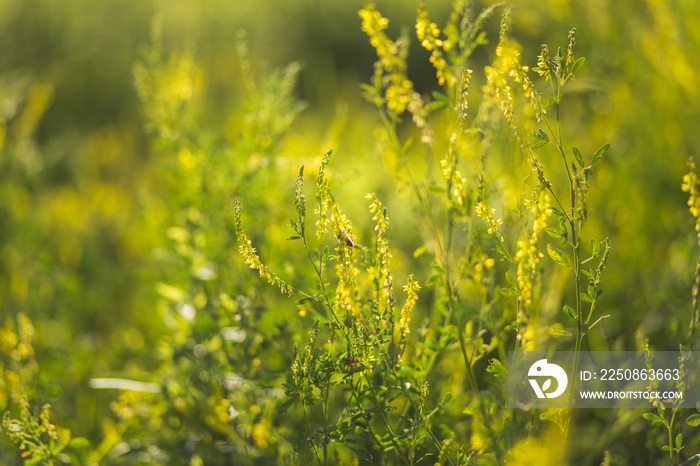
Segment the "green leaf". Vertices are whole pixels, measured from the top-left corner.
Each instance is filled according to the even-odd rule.
[[[414,251],[413,256],[415,258],[417,258],[424,254],[427,250],[427,247],[425,246],[421,246]]]
[[[561,250],[555,247],[548,243],[547,250],[549,255],[552,259],[556,263],[566,267],[570,267],[568,258],[565,253]]]
[[[595,286],[591,285],[589,285],[587,289],[588,294],[591,298],[595,299],[597,296],[597,291]]]
[[[560,217],[559,219],[560,229],[560,235],[566,238],[568,236],[566,223],[565,219]]]
[[[285,239],[289,240],[294,240],[301,239],[301,236],[291,236]]]
[[[682,446],[683,442],[683,437],[682,433],[679,433],[676,437],[675,441],[676,449],[680,450]]]
[[[438,284],[440,281],[440,275],[436,274],[432,274],[428,279],[426,282],[426,286],[430,287],[431,286]]]
[[[563,308],[563,312],[575,320],[577,319],[577,315],[574,309],[567,305],[566,304]]]
[[[156,292],[163,297],[172,301],[179,302],[184,301],[186,296],[185,292],[182,289],[160,282],[156,284]]]
[[[581,292],[583,293],[580,293],[581,300],[586,302],[588,303],[592,303],[593,301],[593,300],[588,294]]]
[[[605,143],[601,148],[600,148],[596,151],[591,161],[591,165],[595,164],[608,150],[610,148],[610,144]]]
[[[432,95],[435,100],[442,102],[446,105],[450,104],[449,103],[449,99],[443,94],[439,92],[433,90]]]
[[[589,243],[589,249],[592,255],[596,256],[597,254],[597,241],[593,238],[592,237]]]
[[[643,418],[647,420],[652,422],[652,425],[657,425],[664,424],[664,423],[663,419],[659,416],[655,414],[651,413],[643,413]]]
[[[409,153],[408,152],[412,146],[414,141],[414,139],[411,135],[411,137],[409,137],[405,144],[403,146],[401,151],[402,151],[403,154]]]
[[[582,156],[578,148],[574,146],[573,147],[573,154],[576,160],[582,169],[583,167],[584,169],[585,164]]]
[[[585,57],[581,57],[575,62],[572,68],[571,73],[575,73],[584,63],[585,61]]]
[[[445,394],[441,402],[443,405],[449,402],[452,398],[452,394],[453,393],[449,392]]]
[[[597,247],[597,251],[595,255],[597,256],[603,253],[606,248],[606,242],[600,242]]]
[[[443,194],[445,193],[445,189],[442,187],[436,185],[432,185],[432,184],[428,186],[428,191],[437,194]]]
[[[555,206],[550,206],[551,210],[557,215],[561,217],[565,217],[566,215],[562,210]]]
[[[352,451],[361,459],[366,462],[373,463],[374,459],[372,457],[368,452],[351,447],[346,444],[347,447]]]
[[[692,414],[686,419],[686,423],[691,426],[700,426],[700,414]]]
[[[538,149],[548,144],[548,142],[546,141],[541,141],[536,143],[531,146],[531,149],[534,150]]]
[[[83,437],[75,437],[70,440],[69,446],[72,448],[85,448],[90,446],[91,444],[89,440]]]
[[[495,378],[505,378],[507,375],[507,370],[499,360],[494,358],[489,360],[489,366],[487,366],[486,371],[490,373],[493,373]]]
[[[542,140],[548,142],[550,141],[548,134],[542,129],[541,128],[537,130]]]
[[[304,304],[308,302],[313,301],[314,299],[310,297],[305,297],[300,299],[295,303],[298,305]]]
[[[560,231],[554,228],[550,227],[546,227],[545,230],[546,233],[553,238],[557,238],[561,237],[561,235]]]
[[[434,101],[430,102],[429,103],[425,105],[425,110],[429,111],[429,112],[447,107],[447,103],[439,100]]]

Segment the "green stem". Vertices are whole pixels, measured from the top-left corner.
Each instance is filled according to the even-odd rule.
[[[380,413],[380,418],[385,428],[390,435],[391,442],[396,450],[398,452],[405,464],[410,465],[410,461],[409,460],[401,449],[397,442],[393,431],[384,412],[374,389],[373,385],[369,379],[366,371],[364,376],[371,394],[374,400],[375,405]]]
[[[310,425],[308,419],[304,398],[302,397],[301,401],[304,420],[306,426],[307,432],[310,436],[311,432],[310,431]],[[309,438],[309,443],[311,446],[317,461],[320,466],[324,466],[319,456],[317,447],[311,438]]]
[[[669,450],[669,457],[672,464],[674,454],[673,456],[674,451],[673,440],[673,433],[672,431],[675,418],[677,410],[677,408],[673,408],[672,412],[672,416],[670,421],[667,427],[668,427]]]

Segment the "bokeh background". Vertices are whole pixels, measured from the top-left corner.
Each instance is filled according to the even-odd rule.
[[[185,329],[167,320],[166,306],[180,290],[198,296],[190,277],[216,270],[211,289],[231,297],[235,309],[262,309],[255,324],[261,333],[290,331],[278,325],[300,311],[253,277],[238,256],[230,221],[233,196],[241,196],[246,204],[246,228],[271,266],[293,273],[295,253],[284,243],[298,165],[315,165],[327,149],[334,148],[338,196],[361,227],[367,223],[363,195],[370,190],[385,194],[393,218],[399,275],[409,268],[425,283],[427,262],[407,265],[420,241],[415,230],[400,227],[412,217],[404,196],[384,173],[373,137],[378,121],[371,105],[362,99],[359,84],[370,80],[376,55],[361,30],[357,1],[157,1],[5,0],[0,2],[0,312],[4,371],[0,389],[0,412],[16,401],[14,373],[31,399],[52,404],[57,422],[99,446],[119,392],[90,388],[90,378],[123,376],[146,381],[162,376],[166,351],[230,324],[225,317],[198,318]],[[515,0],[511,35],[523,45],[522,62],[534,67],[541,43],[565,45],[567,30],[577,27],[577,52],[587,60],[565,101],[564,135],[589,153],[606,141],[612,148],[593,181],[591,235],[610,236],[614,247],[606,272],[602,312],[611,316],[590,335],[595,349],[637,350],[645,336],[656,350],[676,350],[690,322],[692,285],[699,248],[681,184],[688,156],[697,155],[700,114],[700,4],[697,0],[537,1]],[[378,8],[391,20],[389,34],[395,37],[406,27],[412,36],[416,5],[409,1],[378,1]],[[408,74],[423,95],[438,89],[426,54],[413,39]],[[34,323],[26,332],[34,350],[14,352],[20,312]],[[265,362],[267,348],[250,341],[245,340],[252,365],[279,369],[280,361]],[[258,92],[248,85],[239,58],[244,30]],[[427,1],[433,20],[443,24],[450,10],[449,1]],[[493,57],[493,43],[476,52],[471,68],[480,71]],[[0,460],[11,464],[17,461],[9,440],[0,434]],[[492,43],[499,37],[496,16],[486,25]],[[147,64],[160,59],[162,66],[152,73]],[[638,442],[630,432],[619,441]],[[143,110],[150,91],[150,114]],[[490,2],[475,2],[478,10]]]

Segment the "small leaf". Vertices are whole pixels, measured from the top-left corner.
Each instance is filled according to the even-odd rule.
[[[425,246],[421,246],[414,251],[413,256],[415,258],[417,258],[424,254],[427,250],[427,247]]]
[[[309,297],[305,297],[300,299],[296,302],[297,305],[301,305],[314,300],[313,298]]]
[[[572,68],[571,73],[575,73],[584,63],[585,61],[585,57],[581,57],[575,62]]]
[[[606,248],[607,243],[606,242],[602,242],[598,244],[596,256],[597,256],[603,253]]]
[[[591,285],[589,285],[587,289],[588,294],[591,298],[595,299],[597,296],[597,291],[595,286]]]
[[[411,135],[401,149],[403,154],[409,153],[408,152],[412,146],[414,141],[414,139]]]
[[[435,101],[429,102],[429,103],[425,105],[425,110],[429,111],[428,112],[440,109],[447,107],[447,103],[439,100]]]
[[[593,300],[588,294],[584,293],[580,293],[581,300],[591,304],[593,301]]]
[[[676,437],[675,441],[676,449],[679,450],[681,449],[683,442],[683,437],[682,433],[679,433]]]
[[[686,419],[686,423],[691,426],[699,426],[700,424],[700,414],[692,414]]]
[[[433,91],[432,94],[433,98],[437,101],[443,102],[445,105],[449,105],[449,99],[444,95],[439,92],[435,91]]]
[[[431,286],[438,284],[440,281],[440,275],[436,274],[432,274],[428,279],[426,282],[426,286],[430,287]]]
[[[531,146],[531,150],[535,150],[540,148],[548,144],[548,142],[546,141],[541,141],[536,143]]]
[[[449,392],[445,394],[441,402],[443,405],[449,402],[452,398],[452,394],[453,393]]]
[[[568,236],[566,223],[564,218],[561,218],[560,216],[559,220],[560,228],[560,232],[561,236],[566,237]]]
[[[367,452],[363,450],[358,449],[348,446],[348,448],[352,451],[361,459],[366,462],[373,463],[374,461],[373,457]]]
[[[608,150],[610,148],[610,144],[605,143],[601,148],[600,148],[596,151],[591,161],[591,165],[595,164]]]
[[[570,267],[568,258],[565,253],[561,250],[555,247],[548,243],[547,250],[549,255],[552,259],[556,263],[566,267]]]
[[[589,251],[590,251],[592,255],[596,256],[597,254],[597,241],[593,238],[591,238],[589,245]]]
[[[91,445],[89,440],[83,437],[75,437],[70,440],[69,446],[72,448],[83,448],[88,447]]]
[[[161,296],[172,301],[179,302],[184,301],[186,297],[185,293],[182,289],[160,282],[156,284],[156,292]]]
[[[583,167],[584,169],[585,164],[582,156],[578,148],[574,146],[573,147],[573,154],[576,160],[582,169]]]
[[[550,206],[551,210],[557,215],[561,217],[565,217],[566,215],[562,210],[555,206]]]
[[[551,141],[550,140],[548,135],[542,128],[538,129],[538,132],[541,137],[541,139],[547,142]]]
[[[494,358],[494,359],[489,360],[489,366],[487,366],[486,371],[494,374],[494,377],[499,378],[505,378],[507,375],[507,370],[499,360]]]
[[[556,228],[548,227],[544,229],[546,233],[553,238],[558,238],[562,236],[560,231],[555,229]]]
[[[289,240],[294,240],[301,239],[301,236],[291,236],[285,239]]]
[[[663,421],[661,417],[653,413],[644,413],[643,416],[643,418],[652,422],[658,422],[663,423]]]
[[[577,315],[574,309],[567,305],[566,304],[563,308],[563,312],[567,315],[574,319],[577,319]]]

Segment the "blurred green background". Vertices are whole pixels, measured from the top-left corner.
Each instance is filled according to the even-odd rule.
[[[12,367],[22,367],[24,388],[31,398],[52,403],[58,422],[99,444],[115,393],[90,389],[89,378],[122,375],[146,380],[161,367],[162,355],[153,349],[169,342],[174,331],[164,318],[157,282],[172,283],[188,273],[188,266],[163,260],[179,233],[173,226],[203,231],[208,257],[191,259],[198,267],[211,261],[218,266],[217,290],[269,309],[260,325],[264,334],[297,310],[254,279],[238,257],[230,225],[231,200],[238,194],[249,205],[246,229],[257,233],[263,259],[283,271],[295,262],[286,245],[273,246],[284,235],[298,165],[315,165],[327,148],[335,148],[339,196],[362,225],[365,191],[385,192],[394,221],[393,240],[398,245],[397,264],[403,277],[420,239],[400,226],[412,213],[383,172],[372,135],[378,123],[372,106],[362,100],[358,84],[370,80],[376,56],[360,28],[359,2],[308,0],[165,2],[67,0],[63,2],[2,0],[0,8],[0,324],[10,333],[20,312],[34,323],[33,343],[38,369],[10,354],[6,339],[0,412],[16,400],[7,377]],[[512,36],[523,45],[522,62],[534,67],[541,43],[565,45],[566,31],[576,26],[578,54],[586,57],[585,66],[565,99],[564,136],[589,153],[606,141],[613,147],[594,181],[591,235],[612,237],[613,250],[606,273],[601,313],[612,315],[590,336],[597,349],[636,350],[645,335],[657,350],[675,350],[690,321],[690,294],[699,247],[680,185],[688,155],[697,155],[697,128],[700,121],[700,4],[697,0],[515,1]],[[165,74],[155,87],[191,77],[189,111],[175,106],[174,137],[152,132],[134,83],[135,65],[148,61],[154,17],[160,25]],[[273,70],[297,61],[301,68],[291,92],[305,107],[300,111],[283,95],[271,106],[245,86],[236,47],[241,30],[247,31],[253,73],[263,86]],[[405,27],[412,36],[416,7],[411,1],[378,1],[378,8],[391,20],[389,34],[394,37]],[[426,55],[413,38],[408,73],[421,94],[438,89]],[[442,25],[450,10],[449,1],[427,1],[433,20]],[[480,70],[493,58],[493,44],[477,51],[471,69]],[[247,140],[246,129],[268,127],[273,136]],[[288,110],[289,128],[274,129],[280,108]],[[187,155],[182,140],[195,140],[203,152]],[[10,463],[10,444],[2,438],[0,458]],[[487,24],[491,42],[497,39],[498,18]],[[198,166],[196,176],[181,167]]]

